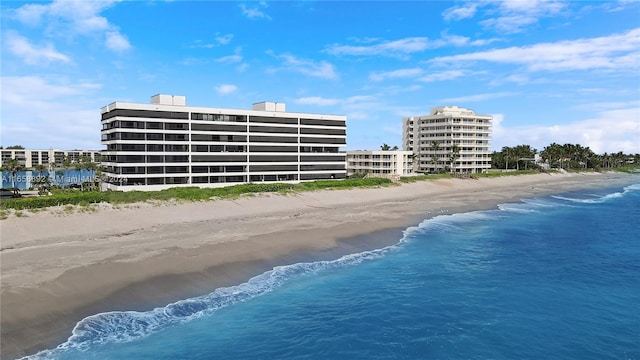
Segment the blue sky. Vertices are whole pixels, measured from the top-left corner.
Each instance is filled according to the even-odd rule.
[[[288,111],[347,115],[348,119],[348,149],[377,149],[383,143],[401,146],[402,117],[428,114],[431,107],[456,104],[494,117],[492,149],[528,143],[539,150],[551,143],[579,143],[599,153],[610,152],[640,153],[640,1],[474,1],[343,1],[121,1],[80,1],[28,2],[6,1],[1,2],[1,146],[20,144],[29,148],[100,149],[99,108],[115,101],[146,102],[156,93],[186,95],[187,105],[248,109],[257,101],[286,102]]]

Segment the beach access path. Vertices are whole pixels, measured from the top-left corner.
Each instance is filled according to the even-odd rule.
[[[493,208],[498,204],[531,197],[580,189],[601,187],[627,182],[632,175],[616,173],[574,173],[570,174],[543,174],[474,179],[444,179],[418,182],[388,187],[345,190],[326,190],[288,194],[263,194],[231,200],[169,203],[138,203],[114,207],[108,204],[96,204],[91,212],[85,209],[53,208],[19,217],[12,216],[0,222],[0,346],[2,358],[14,358],[56,346],[68,338],[75,324],[86,316],[101,312],[117,310],[147,310],[186,298],[208,293],[219,287],[235,285],[276,266],[303,261],[336,258],[342,255],[391,245],[399,241],[405,228],[417,225],[424,219],[439,215]]]

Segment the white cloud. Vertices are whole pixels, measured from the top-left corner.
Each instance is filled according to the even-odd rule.
[[[449,8],[443,12],[443,18],[447,21],[452,21],[473,18],[481,9],[485,9],[485,15],[496,16],[479,22],[483,26],[501,33],[515,33],[523,31],[527,27],[537,24],[540,18],[556,16],[566,9],[567,5],[566,1],[550,0],[514,0],[492,1],[474,1],[468,1],[462,5]]]
[[[249,68],[249,64],[245,63],[243,63],[236,67],[236,70],[239,72],[243,72],[247,70]]]
[[[217,93],[223,95],[227,95],[235,92],[238,90],[237,86],[229,84],[221,84],[223,85],[216,86],[215,89]]]
[[[460,77],[465,76],[466,72],[462,70],[445,70],[447,71],[437,72],[431,73],[419,79],[420,81],[427,82],[441,81],[452,80]]]
[[[452,7],[447,9],[443,12],[443,16],[446,21],[467,19],[468,18],[472,18],[476,13],[479,4],[473,2],[469,2],[464,5]]]
[[[625,153],[640,153],[640,123],[638,119],[640,107],[607,110],[599,112],[592,118],[582,120],[560,125],[507,127],[503,114],[494,115],[492,134],[492,148],[497,150],[505,146],[513,146],[521,144],[528,144],[540,151],[553,142],[561,144],[570,143],[589,147],[597,154],[617,152],[621,151]]]
[[[229,64],[230,63],[237,63],[242,61],[243,60],[243,56],[241,55],[242,49],[242,47],[236,47],[236,48],[233,55],[230,55],[222,57],[216,59],[216,62],[225,63]]]
[[[15,10],[14,17],[21,22],[28,25],[37,25],[40,23],[41,19],[48,9],[48,5],[32,4],[26,4],[21,7]]]
[[[215,38],[215,42],[211,43],[212,42],[206,42],[200,39],[193,41],[193,44],[189,46],[192,48],[203,48],[210,49],[216,47],[220,45],[226,45],[230,43],[234,36],[233,34],[220,35],[220,33],[216,33]]]
[[[106,104],[101,104],[95,98],[95,92],[101,88],[101,84],[89,82],[76,82],[63,78],[52,79],[35,76],[0,77],[0,82],[3,88],[12,90],[4,92],[1,98],[2,118],[1,129],[3,142],[37,148],[47,148],[51,147],[66,148],[71,143],[75,147],[93,149],[100,149],[99,129],[95,126],[99,123],[99,108]],[[26,118],[30,120],[28,126],[23,125]]]
[[[95,83],[84,82],[74,83],[69,83],[66,81],[61,81],[55,82],[39,76],[12,76],[1,78],[2,84],[5,89],[11,89],[11,91],[3,92],[2,101],[8,104],[19,105],[27,107],[30,101],[47,100],[51,100],[67,96],[82,94],[91,90],[99,89],[102,85]]]
[[[80,1],[56,0],[46,5],[25,4],[13,12],[13,17],[24,24],[34,26],[45,24],[45,34],[54,37],[73,37],[79,35],[88,36],[103,33],[107,48],[119,52],[130,48],[131,46],[125,36],[121,34],[117,26],[110,23],[101,13],[113,5],[117,1]]]
[[[39,46],[32,44],[25,38],[14,32],[8,32],[5,37],[5,41],[11,53],[23,59],[24,62],[30,64],[37,64],[53,62],[62,62],[66,63],[71,61],[69,57],[57,51],[53,45],[49,43]]]
[[[224,45],[229,44],[233,38],[233,34],[228,34],[222,35],[216,34],[216,40],[219,44]]]
[[[411,37],[393,41],[387,41],[372,45],[364,46],[341,45],[335,44],[328,47],[325,51],[328,53],[335,55],[348,55],[365,56],[378,55],[396,57],[418,52],[422,52],[432,46],[427,37]]]
[[[449,45],[458,46],[458,47],[470,45],[471,46],[482,46],[490,44],[499,40],[495,38],[471,40],[471,38],[463,36],[457,35],[453,35],[445,32],[441,34],[441,38],[438,42],[442,44],[442,46]]]
[[[271,17],[262,10],[268,6],[263,0],[257,4],[258,5],[253,7],[249,7],[245,4],[240,4],[239,6],[242,11],[243,15],[250,19],[261,18],[268,19],[266,20],[271,20]]]
[[[368,95],[357,95],[342,99],[332,98],[328,98],[315,96],[309,97],[305,97],[295,100],[296,103],[308,105],[327,106],[337,105],[337,104],[353,106],[361,106],[369,103],[373,100],[375,100],[375,97]]]
[[[330,106],[335,105],[341,102],[341,100],[340,99],[328,98],[319,97],[315,96],[317,97],[306,97],[295,100],[295,102],[299,104],[319,106]]]
[[[330,54],[335,55],[368,56],[385,56],[403,59],[408,59],[408,55],[425,51],[426,50],[440,48],[446,46],[482,46],[497,41],[497,39],[484,39],[472,40],[468,37],[447,34],[445,30],[439,39],[431,40],[426,37],[412,37],[391,41],[382,41],[378,39],[373,39],[366,43],[368,45],[347,45],[333,44],[327,47],[324,51]],[[360,40],[356,42],[362,43]]]
[[[106,37],[106,47],[113,51],[120,52],[125,51],[131,48],[131,46],[127,38],[118,32],[107,32]]]
[[[369,78],[373,81],[382,81],[388,79],[415,77],[421,75],[423,72],[423,70],[419,68],[410,68],[408,69],[400,69],[392,71],[386,72],[378,72],[370,74]]]
[[[553,43],[541,43],[529,46],[513,47],[435,58],[432,62],[445,64],[455,62],[483,61],[522,65],[533,71],[544,70],[580,70],[601,68],[606,69],[637,69],[640,64],[640,27],[624,33],[600,37],[574,40],[561,41]]]
[[[471,95],[458,97],[448,98],[443,99],[439,100],[439,103],[446,103],[455,105],[468,102],[475,102],[504,97],[511,96],[515,95],[515,93],[509,92],[499,92],[497,93],[488,93]]]
[[[290,54],[275,55],[272,51],[267,51],[267,53],[281,60],[282,60],[282,67],[275,69],[270,69],[269,72],[277,72],[282,70],[300,73],[309,76],[334,80],[339,78],[339,77],[333,65],[325,61],[317,61],[298,58]]]
[[[243,57],[242,56],[238,54],[233,54],[235,55],[230,55],[222,57],[216,59],[216,62],[225,63],[237,63],[242,61],[243,59]]]

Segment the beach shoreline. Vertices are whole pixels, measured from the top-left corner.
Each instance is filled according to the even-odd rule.
[[[326,190],[288,195],[269,194],[237,199],[194,203],[160,204],[135,204],[119,208],[103,207],[93,212],[71,213],[56,209],[30,214],[26,217],[11,217],[0,222],[1,245],[0,260],[1,279],[0,314],[2,358],[19,357],[54,347],[67,339],[76,323],[85,317],[101,312],[119,310],[147,310],[186,298],[206,294],[220,287],[236,285],[277,266],[300,262],[335,259],[343,255],[381,248],[399,242],[404,229],[434,216],[494,208],[499,204],[549,194],[630,183],[639,176],[619,173],[572,173],[527,175],[480,179],[447,179],[419,182],[384,188],[341,190]]]

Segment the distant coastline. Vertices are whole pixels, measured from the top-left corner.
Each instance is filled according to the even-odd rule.
[[[40,350],[53,347],[67,339],[75,323],[88,315],[111,310],[145,310],[188,297],[207,293],[218,287],[238,284],[275,266],[312,259],[331,258],[344,254],[377,248],[397,242],[403,229],[432,216],[492,208],[501,203],[577,189],[596,188],[639,181],[638,175],[619,173],[572,173],[568,174],[543,174],[477,179],[444,179],[417,182],[382,188],[364,188],[284,194],[267,194],[210,202],[168,203],[138,203],[118,206],[102,205],[89,212],[67,211],[54,208],[31,214],[27,217],[10,217],[2,221],[2,290],[2,358],[32,354]]]

